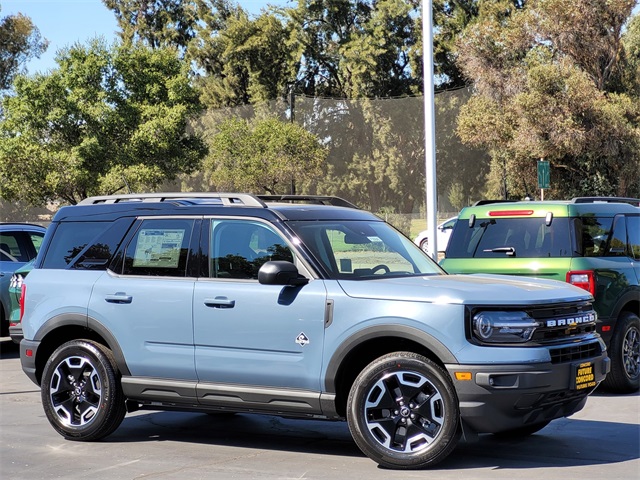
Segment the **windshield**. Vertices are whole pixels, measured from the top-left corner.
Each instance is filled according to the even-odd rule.
[[[297,221],[287,223],[308,248],[316,259],[331,277],[337,279],[368,279],[395,276],[442,274],[442,269],[407,238],[385,222],[379,221]]]

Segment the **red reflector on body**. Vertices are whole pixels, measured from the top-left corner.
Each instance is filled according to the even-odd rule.
[[[33,355],[33,350],[29,349],[28,348],[25,352],[25,356],[30,357],[34,356]]]
[[[611,326],[603,326],[602,328],[602,332],[607,332],[611,330]]]
[[[531,215],[535,212],[532,210],[509,210],[507,211],[491,211],[487,214],[491,217],[514,216],[526,216]]]

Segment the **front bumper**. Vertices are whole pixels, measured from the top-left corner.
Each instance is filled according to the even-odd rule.
[[[610,360],[604,352],[599,356],[578,361],[554,364],[488,365],[446,365],[447,369],[453,381],[459,401],[461,418],[466,428],[470,428],[476,433],[499,433],[572,415],[584,407],[588,396],[606,376],[610,369]],[[576,377],[581,373],[580,366],[587,365],[590,380],[576,387]],[[471,380],[456,380],[456,372],[471,372]]]

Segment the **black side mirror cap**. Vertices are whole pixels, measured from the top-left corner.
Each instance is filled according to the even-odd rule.
[[[260,284],[271,285],[298,286],[306,285],[309,281],[306,277],[300,275],[297,268],[293,263],[286,261],[279,260],[277,261],[269,261],[262,265],[258,272],[258,280]]]

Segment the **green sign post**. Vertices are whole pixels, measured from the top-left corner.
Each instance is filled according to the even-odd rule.
[[[549,161],[541,160],[537,164],[537,168],[538,186],[541,190],[541,199],[544,200],[544,189],[548,189],[550,186],[550,168]]]

